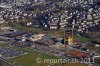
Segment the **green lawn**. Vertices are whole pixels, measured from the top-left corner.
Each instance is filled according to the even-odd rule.
[[[0,47],[7,47],[10,46],[6,43],[0,43]]]
[[[77,38],[79,41],[84,43],[85,42],[90,42],[92,40],[89,38],[87,38],[83,36],[77,35],[74,37]]]
[[[100,51],[100,47],[96,47],[88,45],[85,47],[89,49],[89,50],[96,51]]]
[[[49,35],[60,37],[63,36],[64,33],[62,31],[58,31],[48,30],[44,30],[40,28],[35,28],[23,26],[17,23],[11,23],[13,24],[9,25],[15,29],[20,30],[24,30],[25,32],[29,32],[34,34],[35,33],[45,33]]]
[[[19,25],[21,24],[15,23],[17,24],[14,24],[10,27],[14,27],[12,28],[19,30],[23,30],[27,32],[33,32],[31,33],[37,32],[38,33],[43,32],[41,29],[37,28],[32,28]]]

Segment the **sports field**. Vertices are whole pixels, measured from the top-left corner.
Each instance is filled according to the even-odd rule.
[[[37,63],[36,60],[37,58],[41,58],[42,60],[47,59],[59,59],[56,57],[44,54],[40,54],[35,52],[30,52],[29,54],[22,56],[10,59],[8,60],[11,62],[16,62],[14,63],[19,64],[23,66],[88,66],[86,64],[82,64],[76,63],[72,64],[68,63],[70,64],[67,63],[62,65],[63,64],[52,64],[54,65],[46,63],[45,63],[42,61],[41,63]]]

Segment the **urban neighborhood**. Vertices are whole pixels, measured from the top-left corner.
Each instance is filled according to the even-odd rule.
[[[100,66],[100,1],[98,0],[0,0],[0,66]],[[73,61],[74,59],[74,63]]]

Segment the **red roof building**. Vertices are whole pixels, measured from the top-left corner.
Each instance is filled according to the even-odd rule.
[[[72,52],[70,52],[69,55],[79,58],[84,58],[88,57],[88,54],[82,52],[76,51]]]

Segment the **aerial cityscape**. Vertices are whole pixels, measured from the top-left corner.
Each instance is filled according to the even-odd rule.
[[[100,0],[0,0],[0,66],[100,66]]]

